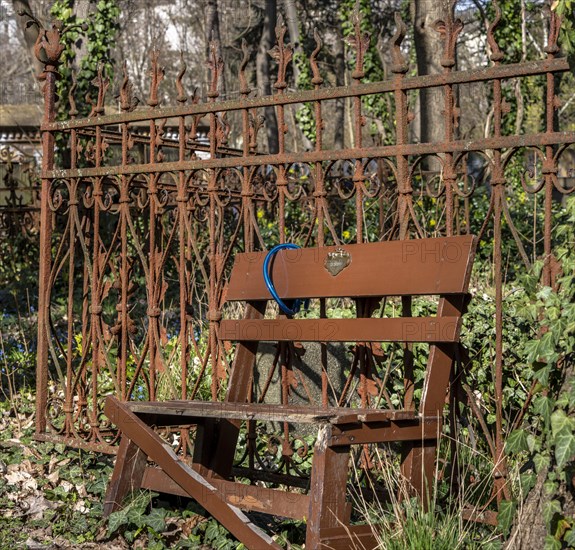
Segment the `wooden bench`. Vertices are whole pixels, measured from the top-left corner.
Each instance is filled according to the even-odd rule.
[[[278,252],[272,264],[271,277],[281,299],[352,298],[362,316],[351,319],[264,318],[270,297],[262,273],[265,252],[238,254],[231,272],[226,302],[245,302],[245,315],[240,319],[223,319],[219,327],[219,339],[237,342],[225,402],[174,401],[164,402],[120,402],[112,396],[107,399],[105,412],[123,433],[104,508],[106,515],[119,508],[128,493],[142,486],[191,496],[249,548],[280,548],[269,536],[251,522],[242,510],[255,510],[281,516],[307,519],[306,548],[374,548],[375,540],[370,525],[350,525],[350,504],[346,498],[351,446],[403,441],[402,472],[424,500],[433,483],[437,444],[464,311],[476,242],[473,236],[456,237],[361,244]],[[355,342],[362,346],[372,342],[428,343],[430,347],[422,395],[417,410],[411,406],[401,410],[287,404],[247,403],[251,394],[258,343],[263,341],[332,342]],[[241,425],[247,420],[312,424],[317,428],[309,490],[288,492],[234,481],[231,473]],[[399,297],[409,301],[413,296],[440,296],[435,317],[375,318],[371,316],[383,297]],[[197,425],[192,463],[185,462],[154,430],[151,426],[174,426]],[[157,466],[147,467],[148,457]]]

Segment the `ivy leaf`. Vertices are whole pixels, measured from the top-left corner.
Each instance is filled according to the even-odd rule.
[[[507,453],[517,453],[523,451],[527,451],[528,447],[527,434],[525,430],[521,429],[517,429],[512,431],[508,437],[505,445],[505,449]]]
[[[127,515],[124,509],[116,512],[111,513],[108,519],[108,537],[114,533],[123,525],[127,523]]]
[[[528,447],[529,452],[532,453],[535,451],[540,451],[541,447],[541,440],[533,434],[529,434],[527,437],[527,441]]]
[[[566,532],[564,539],[568,546],[573,547],[575,547],[575,529],[571,528],[570,530]]]
[[[521,491],[523,495],[527,495],[527,494],[534,486],[536,482],[537,476],[532,472],[520,474],[520,481]]]
[[[524,344],[524,350],[526,354],[528,363],[534,363],[538,359],[539,353],[539,340],[530,340]]]
[[[548,530],[548,531],[552,531],[552,524],[556,518],[556,516],[562,514],[562,510],[560,502],[557,500],[550,500],[552,501],[545,502],[543,506],[543,517]]]
[[[543,483],[543,488],[545,495],[550,497],[556,494],[556,493],[558,489],[558,483],[553,479],[548,479]],[[549,477],[552,477],[553,472],[549,472]],[[556,478],[556,474],[554,477]]]
[[[554,537],[550,535],[547,535],[544,542],[544,550],[561,550],[562,546],[561,542],[559,541]]]
[[[551,372],[551,364],[539,362],[534,362],[534,376],[544,387],[548,386],[549,382],[549,376]]]
[[[564,411],[559,409],[553,412],[551,416],[551,425],[553,437],[555,438],[561,433],[571,433],[573,430],[573,419],[569,418]]]
[[[572,432],[568,433],[560,433],[555,439],[555,455],[558,468],[562,468],[572,459],[575,454],[575,437]]]
[[[219,535],[219,530],[218,525],[215,521],[211,521],[208,525],[205,532],[205,537],[206,541],[212,541],[217,539]]]
[[[541,415],[545,423],[546,429],[548,430],[551,419],[551,415],[554,407],[554,402],[551,398],[544,396],[539,396],[534,402],[534,409],[535,413]]]
[[[553,292],[553,289],[549,286],[543,286],[536,295],[537,298],[543,301],[547,301],[551,296]]]
[[[545,468],[549,466],[550,462],[549,456],[546,454],[539,453],[534,456],[533,460],[536,472],[539,473]]]
[[[555,404],[557,408],[565,408],[569,406],[569,398],[566,392],[561,394],[557,397],[556,404]]]
[[[127,522],[134,525],[138,527],[142,527],[145,523],[144,518],[144,510],[135,504],[127,508]]]
[[[515,515],[516,507],[516,503],[512,501],[503,500],[500,505],[498,514],[497,516],[498,526],[504,536],[508,534],[512,524]]]
[[[150,512],[144,519],[145,524],[149,526],[155,533],[160,533],[166,530],[166,526],[165,518],[168,511],[158,508],[153,508]]]

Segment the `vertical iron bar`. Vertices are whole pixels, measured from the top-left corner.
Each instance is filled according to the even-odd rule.
[[[40,434],[46,431],[47,422],[46,415],[48,392],[48,354],[49,324],[51,253],[52,221],[52,213],[49,206],[49,196],[52,180],[44,175],[54,168],[54,152],[55,138],[53,132],[43,130],[42,135],[42,150],[43,156],[42,167],[40,231],[39,294],[38,321],[38,336],[36,388],[36,433]],[[55,121],[55,103],[56,65],[46,65],[42,78],[44,82],[43,90],[44,108],[43,124]]]

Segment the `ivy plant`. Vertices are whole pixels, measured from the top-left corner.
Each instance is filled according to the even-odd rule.
[[[568,201],[566,222],[559,226],[556,233],[562,244],[556,248],[556,255],[561,265],[562,273],[557,279],[557,290],[538,284],[542,263],[538,263],[530,274],[523,279],[526,300],[521,314],[539,327],[539,335],[525,343],[526,362],[529,367],[528,373],[534,382],[534,396],[522,426],[511,432],[506,442],[506,454],[521,457],[520,491],[525,495],[535,484],[539,475],[545,476],[544,491],[548,499],[543,505],[543,513],[548,532],[544,548],[557,549],[575,546],[575,519],[564,508],[561,487],[571,485],[575,455],[575,232],[575,200]],[[514,508],[514,503],[508,503],[504,509]],[[504,523],[508,526],[510,519]]]
[[[74,0],[56,0],[51,9],[51,15],[56,19],[62,22],[64,27],[76,25],[73,29],[63,35],[61,39],[65,47],[61,57],[61,64],[59,68],[60,76],[57,83],[57,93],[60,100],[58,107],[58,119],[68,119],[68,95],[73,84],[72,75],[72,67],[78,51],[77,47],[82,41],[86,42],[85,54],[77,65],[78,71],[75,75],[76,83],[75,97],[78,116],[88,116],[91,109],[91,102],[96,103],[97,92],[94,83],[101,65],[104,78],[112,79],[114,67],[112,52],[115,46],[117,33],[119,26],[120,9],[116,0],[99,0],[96,5],[95,10],[84,20],[78,17],[74,10]]]

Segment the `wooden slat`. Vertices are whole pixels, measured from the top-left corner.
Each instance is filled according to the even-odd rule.
[[[437,440],[441,425],[437,420],[427,419],[422,421],[414,417],[410,420],[408,419],[356,424],[333,424],[332,436],[329,442],[329,446],[336,446],[355,445],[367,443],[377,443],[397,441],[408,441]]]
[[[125,404],[133,413],[156,416],[158,425],[162,425],[161,420],[162,415],[168,416],[172,424],[174,417],[181,417],[182,424],[191,423],[207,418],[218,418],[248,420],[258,420],[272,422],[309,423],[340,423],[340,416],[347,423],[370,421],[398,420],[414,418],[415,413],[410,411],[375,409],[361,409],[267,404],[190,401],[175,400],[163,402],[129,402]]]
[[[459,339],[460,317],[408,317],[403,318],[365,318],[343,319],[271,319],[249,320],[221,320],[218,336],[221,340],[232,341],[250,341],[347,342],[369,341],[374,342],[455,342]]]
[[[406,410],[400,410],[396,411],[390,410],[366,409],[343,409],[339,415],[331,421],[332,424],[339,425],[357,423],[371,423],[386,422],[392,420],[405,420],[414,419],[416,415],[416,411]]]
[[[258,485],[247,485],[242,483],[214,478],[209,478],[209,482],[220,491],[228,503],[238,507],[243,510],[253,510],[269,514],[272,509],[275,515],[299,520],[303,520],[307,516],[309,504],[309,496],[305,494],[285,491],[263,487]],[[145,470],[142,482],[142,487],[155,491],[184,496],[190,496],[162,470],[156,467],[148,466]]]
[[[472,236],[457,236],[457,237],[395,241],[280,251],[273,260],[272,279],[279,296],[286,299],[303,298],[456,294],[466,293],[477,239]],[[227,293],[227,300],[269,300],[270,295],[264,283],[262,269],[266,252],[242,253],[236,256]],[[351,263],[334,277],[328,272],[324,265],[328,254],[337,248],[342,248],[351,255]]]

